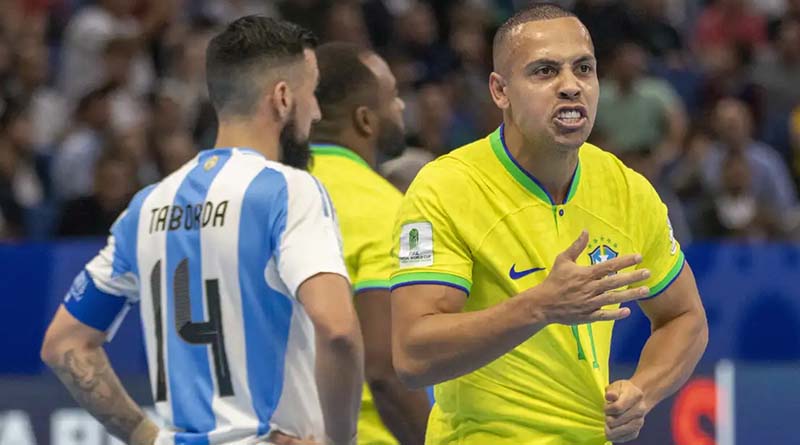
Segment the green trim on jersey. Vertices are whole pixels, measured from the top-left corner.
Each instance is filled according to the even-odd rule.
[[[512,177],[526,189],[535,196],[545,203],[553,206],[557,205],[550,195],[530,173],[526,172],[512,159],[502,136],[503,127],[502,125],[489,136],[491,147],[497,158]],[[564,204],[568,202],[574,197],[577,190],[581,175],[581,168],[580,161],[578,161]]]
[[[647,298],[653,297],[657,295],[666,289],[677,277],[683,268],[685,261],[684,253],[680,250],[678,259],[672,268],[662,280],[658,283],[650,288],[650,293]]]
[[[312,144],[310,147],[313,155],[327,155],[344,157],[354,161],[367,167],[370,167],[368,163],[361,157],[353,151],[345,147],[333,144]]]
[[[367,289],[384,289],[388,290],[391,286],[390,280],[364,280],[353,284],[353,289],[354,293]]]
[[[469,292],[471,288],[471,282],[457,275],[447,273],[433,272],[414,272],[404,273],[400,272],[391,279],[392,288],[403,284],[410,284],[416,282],[424,283],[429,282],[435,282],[448,283],[464,289]]]

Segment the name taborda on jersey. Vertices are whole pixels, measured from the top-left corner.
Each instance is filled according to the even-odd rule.
[[[150,234],[161,231],[173,231],[182,229],[187,230],[198,230],[207,226],[218,227],[222,227],[225,222],[225,217],[228,206],[228,200],[216,203],[209,201],[181,206],[169,205],[150,209],[151,218],[150,216],[149,232]]]

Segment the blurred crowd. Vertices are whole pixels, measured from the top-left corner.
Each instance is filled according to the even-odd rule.
[[[216,119],[207,98],[204,76],[204,54],[207,41],[221,26],[242,15],[256,13],[280,17],[308,26],[323,40],[345,40],[376,48],[392,65],[405,106],[409,150],[399,158],[383,161],[380,171],[403,190],[425,162],[493,131],[502,118],[488,94],[487,81],[491,66],[491,40],[494,30],[516,9],[530,2],[505,0],[0,0],[0,241],[104,234],[137,188],[159,180],[203,149],[214,146]],[[571,8],[592,32],[599,63],[601,94],[597,121],[590,141],[612,152],[652,181],[667,204],[676,237],[684,244],[710,239],[779,240],[800,238],[800,0],[577,0],[556,2]]]

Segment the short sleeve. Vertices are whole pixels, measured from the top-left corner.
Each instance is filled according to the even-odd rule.
[[[392,246],[392,230],[400,198],[385,196],[383,202],[376,203],[369,216],[360,221],[358,227],[361,233],[357,234],[363,242],[357,252],[351,253],[353,258],[349,260],[354,292],[375,289],[390,289],[390,279],[393,272],[395,262],[391,254]],[[347,252],[347,243],[351,240],[345,239],[345,252]]]
[[[333,273],[348,277],[342,254],[342,243],[334,208],[325,188],[307,172],[292,170],[286,172],[287,190],[286,208],[279,225],[278,258],[278,273],[292,295],[296,297],[297,288],[306,280],[319,273]]]
[[[395,263],[395,270],[391,278],[392,289],[413,284],[439,284],[456,288],[470,294],[473,262],[471,252],[459,231],[459,226],[454,219],[459,214],[458,209],[464,207],[459,201],[466,195],[462,186],[447,182],[448,176],[444,175],[443,167],[437,161],[424,168],[413,182],[402,201],[393,232],[392,256]]]
[[[639,267],[649,269],[651,273],[650,278],[642,284],[650,288],[649,298],[659,295],[671,285],[683,269],[685,258],[680,246],[674,235],[672,227],[668,217],[668,209],[650,183],[644,177],[632,172],[631,189],[632,195],[633,211],[637,218],[629,218],[637,224],[631,230],[635,233],[643,260]]]
[[[135,239],[131,240],[130,237],[135,236],[138,222],[138,213],[129,210],[124,211],[113,225],[105,247],[94,257],[76,277],[64,300],[64,306],[68,312],[81,322],[98,330],[106,332],[107,340],[111,339],[130,308],[139,299],[138,282],[135,266],[135,250],[131,251],[128,247],[132,241],[135,247]]]

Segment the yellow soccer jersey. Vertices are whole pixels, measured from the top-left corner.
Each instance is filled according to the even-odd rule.
[[[390,289],[389,279],[396,263],[390,255],[392,240],[392,226],[403,195],[392,185],[373,170],[364,160],[351,150],[333,145],[312,145],[313,161],[311,172],[323,183],[329,194],[336,210],[343,239],[345,261],[355,292],[373,288]],[[397,442],[381,421],[367,386],[365,384],[358,427],[358,445],[380,445],[397,444]]]
[[[415,179],[403,200],[395,228],[394,258],[399,264],[392,277],[392,288],[418,283],[433,283],[456,287],[469,293],[464,311],[484,310],[544,281],[558,254],[565,250],[586,228],[590,235],[589,245],[578,262],[587,265],[625,254],[642,253],[642,266],[651,270],[651,278],[642,284],[649,286],[654,297],[674,281],[684,265],[684,256],[672,235],[666,207],[646,179],[623,165],[616,157],[588,143],[580,148],[579,161],[565,202],[556,204],[535,178],[518,165],[506,148],[501,127],[488,137],[456,150],[427,165]],[[576,326],[550,325],[496,361],[474,372],[435,386],[436,403],[429,419],[426,442],[431,445],[520,445],[605,445],[603,409],[613,322],[600,322]]]

